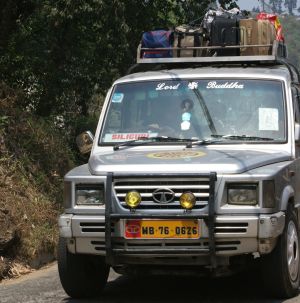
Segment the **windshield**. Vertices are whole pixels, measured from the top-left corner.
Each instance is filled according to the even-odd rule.
[[[100,142],[109,144],[155,137],[164,136],[181,139],[194,140],[209,140],[217,137],[228,143],[241,140],[254,142],[273,141],[284,141],[286,136],[283,91],[282,83],[278,81],[264,80],[237,80],[233,79],[203,80],[166,80],[128,83],[116,85],[112,94],[109,106],[101,133]]]

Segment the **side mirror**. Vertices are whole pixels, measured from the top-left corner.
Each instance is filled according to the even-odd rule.
[[[94,139],[94,135],[89,131],[85,131],[77,136],[76,139],[76,143],[78,147],[81,154],[85,154],[90,152],[91,151]]]
[[[299,123],[295,123],[295,140],[296,144],[300,144],[300,125]]]

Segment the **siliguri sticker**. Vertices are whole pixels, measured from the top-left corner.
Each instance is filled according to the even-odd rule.
[[[169,160],[175,159],[179,159],[192,158],[204,156],[207,155],[203,152],[199,152],[183,151],[180,151],[176,152],[161,152],[151,153],[146,156],[150,158],[161,159],[171,159]]]
[[[159,134],[155,133],[150,133],[152,134],[146,133],[108,133],[107,135],[106,133],[103,139],[104,142],[124,142],[130,140],[137,140],[147,138],[155,137]]]

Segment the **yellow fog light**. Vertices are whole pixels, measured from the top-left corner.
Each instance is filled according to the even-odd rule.
[[[141,196],[139,192],[135,191],[131,191],[126,194],[125,201],[127,205],[131,208],[136,208],[141,202]]]
[[[179,202],[180,200],[180,205],[185,209],[192,209],[194,206],[196,202],[196,198],[193,193],[189,192],[184,192],[180,197]]]

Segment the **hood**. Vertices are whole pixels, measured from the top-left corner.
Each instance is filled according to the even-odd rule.
[[[136,150],[126,148],[107,153],[100,153],[91,155],[89,162],[89,167],[92,174],[99,175],[105,174],[106,172],[121,173],[171,173],[178,172],[193,173],[197,172],[205,173],[214,172],[226,174],[239,174],[258,167],[278,162],[290,160],[290,155],[285,152],[279,152],[244,150],[214,150],[203,147],[204,148],[179,148],[159,149]]]

